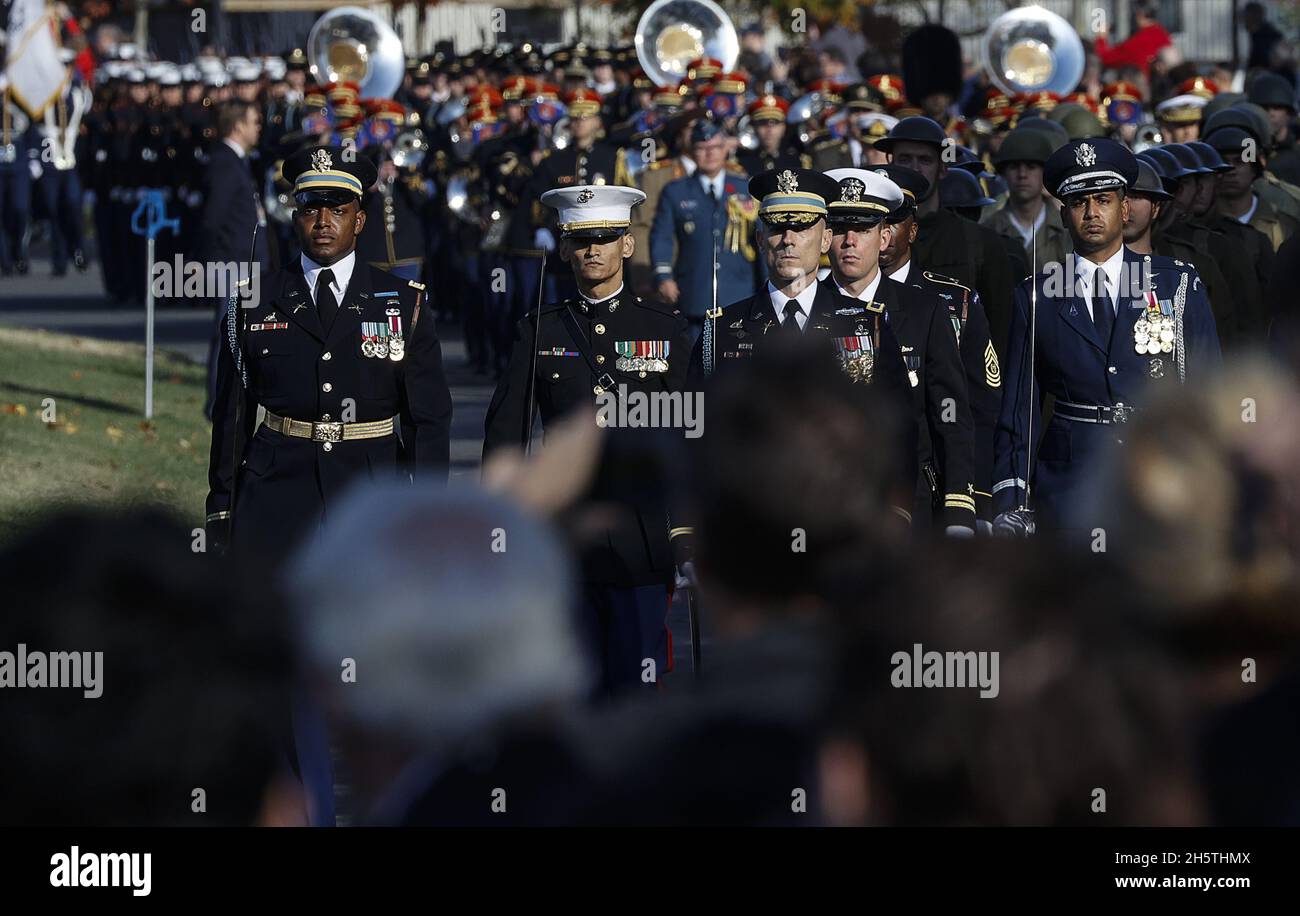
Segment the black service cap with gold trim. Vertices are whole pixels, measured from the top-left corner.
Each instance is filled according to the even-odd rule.
[[[318,146],[301,149],[285,159],[282,171],[283,179],[292,184],[295,199],[299,204],[311,201],[344,203],[354,198],[358,198],[376,182],[378,169],[368,156],[357,155],[355,150],[344,150],[338,147]]]
[[[759,201],[759,217],[770,226],[797,228],[810,225],[827,216],[829,201],[839,198],[839,186],[835,180],[820,172],[809,169],[796,168],[767,171],[751,178],[748,185],[750,195]]]

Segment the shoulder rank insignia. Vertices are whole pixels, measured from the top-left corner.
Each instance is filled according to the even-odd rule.
[[[414,280],[409,280],[408,282],[409,286],[418,290],[424,291],[426,288],[425,284]]]
[[[877,314],[883,313],[885,309],[885,302],[878,303],[874,301],[865,304],[865,309],[866,311]]]
[[[924,270],[923,275],[925,278],[937,283],[956,286],[965,290],[969,290],[969,288],[954,278],[933,272]]]

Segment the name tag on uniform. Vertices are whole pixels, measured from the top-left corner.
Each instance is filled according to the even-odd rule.
[[[249,331],[271,331],[287,329],[290,326],[288,322],[276,322],[272,323],[257,323],[249,325]]]

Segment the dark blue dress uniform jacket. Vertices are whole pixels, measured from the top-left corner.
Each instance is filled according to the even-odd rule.
[[[296,535],[311,530],[354,478],[399,474],[413,475],[418,484],[445,482],[448,471],[452,403],[444,375],[435,322],[415,285],[357,261],[331,328],[323,329],[300,266],[265,275],[257,306],[237,309],[237,330],[247,383],[245,388],[230,345],[221,347],[209,475],[208,517],[231,512],[230,536],[236,549],[287,549]],[[400,432],[385,437],[328,443],[288,436],[254,424],[259,404],[279,416],[306,421],[368,422],[400,417]],[[362,322],[388,322],[388,309],[398,309],[406,347],[401,361],[363,356]]]
[[[1149,385],[1179,385],[1175,354],[1141,355],[1135,351],[1133,327],[1146,310],[1146,302],[1123,288],[1119,291],[1112,340],[1105,343],[1095,327],[1085,297],[1074,295],[1053,298],[1046,295],[1049,276],[1059,285],[1061,279],[1042,272],[1038,276],[1035,369],[1031,383],[1029,340],[1030,282],[1028,278],[1016,289],[1009,341],[1005,393],[995,438],[994,509],[999,513],[1016,508],[1024,499],[1030,415],[1034,411],[1034,436],[1038,443],[1033,469],[1032,504],[1047,525],[1080,524],[1070,511],[1079,487],[1105,447],[1122,440],[1123,424],[1105,425],[1064,419],[1060,402],[1107,407],[1123,404],[1140,408]],[[1204,286],[1192,266],[1168,257],[1139,255],[1125,247],[1125,277],[1138,276],[1144,261],[1149,261],[1150,277],[1158,300],[1172,301],[1184,276],[1188,277],[1184,321],[1186,379],[1189,383],[1202,381],[1221,364],[1220,346]],[[1052,394],[1058,403],[1052,418],[1039,433],[1043,395]],[[1159,378],[1153,378],[1152,359],[1161,359]]]
[[[485,420],[484,459],[502,447],[520,447],[531,432],[532,418],[529,414],[530,371],[536,358],[532,395],[544,429],[581,407],[596,412],[595,386],[599,377],[580,353],[585,348],[594,363],[615,382],[613,394],[639,392],[649,395],[683,390],[690,342],[688,326],[678,310],[629,294],[627,290],[594,304],[582,298],[552,303],[518,321],[509,365],[493,395]],[[673,567],[669,546],[668,510],[657,494],[628,493],[620,501],[628,511],[594,539],[598,546],[583,551],[582,562],[585,583],[620,588],[670,583]],[[638,341],[666,343],[666,371],[637,371],[619,368],[618,344]],[[575,340],[562,316],[565,309],[570,309],[582,340]]]
[[[885,305],[879,302],[878,308],[868,309],[865,302],[842,295],[832,279],[819,280],[804,333],[828,338],[858,336],[879,337],[871,383],[887,402],[893,404],[903,426],[903,440],[899,445],[900,467],[904,468],[910,490],[917,462],[918,444],[913,397],[898,339],[885,319]],[[765,282],[758,292],[726,307],[716,322],[716,336],[714,344],[714,371],[721,371],[736,360],[752,356],[759,341],[771,331],[775,336],[780,329]],[[695,342],[690,365],[690,383],[695,389],[704,386],[703,338]]]

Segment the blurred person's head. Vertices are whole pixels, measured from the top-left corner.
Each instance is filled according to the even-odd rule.
[[[717,376],[707,394],[710,433],[700,439],[700,456],[694,464],[693,491],[700,517],[697,563],[702,594],[722,633],[734,636],[778,619],[811,614],[838,601],[853,600],[862,578],[887,565],[891,501],[899,498],[901,419],[873,387],[854,383],[841,367],[829,341],[800,338],[775,342]]]
[[[1138,0],[1133,7],[1133,14],[1135,23],[1138,28],[1142,28],[1158,23],[1157,12],[1158,14],[1158,5],[1150,0]]]
[[[1300,583],[1300,474],[1293,459],[1300,445],[1300,390],[1293,377],[1261,359],[1241,359],[1207,385],[1177,387],[1159,392],[1126,432],[1124,448],[1110,453],[1098,466],[1096,478],[1084,495],[1107,521],[1107,551],[1114,555],[1142,614],[1165,631],[1206,675],[1197,681],[1197,694],[1210,702],[1240,699],[1256,685],[1242,681],[1242,658],[1256,658],[1262,682],[1280,667],[1269,659],[1294,653],[1300,642],[1300,621],[1294,611]]]
[[[892,577],[891,587],[864,597],[834,642],[841,647],[840,682],[820,768],[824,818],[834,824],[930,826],[975,825],[1075,826],[1196,824],[1205,817],[1195,778],[1176,671],[1161,650],[1125,619],[1100,555],[1066,556],[1042,541],[952,543]]]
[[[1253,0],[1243,7],[1242,12],[1243,27],[1249,32],[1254,32],[1268,20],[1262,3]]]
[[[323,700],[355,779],[360,809],[366,810],[408,763],[425,756],[448,761],[471,748],[488,745],[513,730],[545,722],[581,699],[587,686],[589,672],[570,621],[572,569],[558,534],[508,501],[476,490],[424,492],[394,482],[359,486],[342,502],[322,538],[296,558],[288,587],[297,622],[299,649],[318,696]],[[340,673],[352,664],[356,682],[348,684]]]
[[[217,111],[217,132],[219,137],[236,143],[246,150],[250,150],[258,145],[262,123],[261,113],[253,103],[241,100],[233,100],[222,104]]]
[[[302,823],[304,808],[281,766],[288,739],[290,655],[287,620],[269,572],[250,582],[195,548],[192,530],[154,511],[75,511],[56,513],[14,541],[0,555],[0,575],[5,583],[5,612],[0,618],[0,666],[17,665],[25,652],[27,686],[0,688],[0,823],[105,826],[249,826],[259,823]],[[44,657],[46,684],[57,667],[80,678],[82,687],[33,687],[34,658]]]
[[[699,173],[711,178],[721,173],[727,161],[729,146],[727,132],[721,123],[706,117],[694,121],[691,132],[691,156],[695,160]]]

